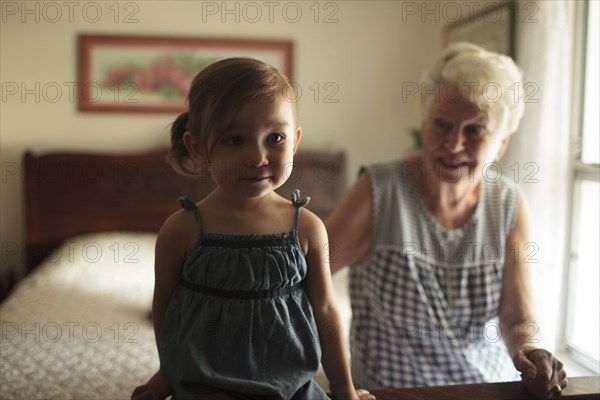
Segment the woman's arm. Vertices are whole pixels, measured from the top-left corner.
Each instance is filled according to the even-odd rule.
[[[549,398],[567,385],[566,373],[563,369],[563,364],[549,352],[534,346],[537,342],[536,335],[539,329],[533,315],[531,293],[530,274],[525,251],[529,242],[528,214],[525,201],[521,199],[515,225],[507,240],[506,246],[501,299],[499,311],[499,319],[505,343],[516,368],[522,373],[523,382],[530,391],[540,398]]]
[[[305,248],[308,267],[306,282],[307,295],[313,309],[321,343],[323,368],[330,382],[330,389],[335,398],[342,399],[355,399],[359,398],[364,399],[374,398],[364,391],[357,393],[354,388],[347,358],[346,344],[342,321],[336,303],[330,271],[328,267],[329,255],[326,248],[327,238],[327,232],[321,220],[310,212],[304,212],[300,225],[300,240]]]
[[[505,262],[503,275],[501,299],[499,311],[499,318],[505,342],[511,357],[515,356],[523,346],[538,342],[534,335],[538,329],[533,313],[529,267],[525,257],[524,249],[529,240],[528,216],[525,202],[521,199],[514,227],[507,239],[505,253]]]
[[[368,173],[362,173],[357,181],[346,193],[331,215],[326,219],[325,223],[329,237],[330,258],[329,263],[331,271],[333,274],[345,266],[365,260],[370,252],[373,240],[372,236],[373,212],[371,182]]]

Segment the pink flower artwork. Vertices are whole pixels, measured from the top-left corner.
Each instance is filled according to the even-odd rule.
[[[196,73],[206,65],[206,60],[192,60],[188,57],[184,56],[162,56],[155,59],[151,62],[143,66],[137,65],[131,62],[125,62],[119,65],[106,70],[103,82],[104,86],[112,88],[133,84],[138,92],[142,95],[153,95],[158,96],[163,100],[184,101]]]
[[[252,57],[262,60],[279,69],[291,79],[293,45],[291,41],[283,40],[257,40],[235,39],[146,36],[90,35],[78,35],[78,42],[78,107],[79,111],[106,112],[160,112],[177,113],[186,109],[186,98],[194,77],[204,68],[216,60],[228,57]]]

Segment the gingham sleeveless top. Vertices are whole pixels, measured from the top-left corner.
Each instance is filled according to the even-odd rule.
[[[373,247],[366,263],[350,267],[350,293],[353,315],[351,331],[351,367],[356,386],[368,388],[426,386],[516,380],[518,376],[501,337],[509,333],[501,331],[497,318],[500,299],[506,240],[514,224],[519,202],[519,192],[515,185],[502,178],[494,182],[482,180],[478,205],[471,219],[459,229],[446,229],[437,222],[423,204],[413,182],[412,168],[404,160],[372,165],[366,169],[372,184],[373,214]]]

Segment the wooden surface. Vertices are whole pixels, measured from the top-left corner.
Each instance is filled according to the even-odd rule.
[[[537,399],[524,389],[519,382],[508,382],[504,383],[498,383],[476,384],[395,389],[376,390],[372,392],[378,400],[502,400],[532,400]],[[569,379],[569,383],[562,393],[555,395],[552,399],[600,400],[600,381],[598,376],[592,377],[574,377]]]
[[[54,153],[39,155],[26,152],[23,162],[23,179],[25,187],[26,253],[28,270],[32,269],[50,254],[64,240],[76,235],[108,231],[143,231],[157,232],[166,218],[180,207],[175,200],[180,196],[187,196],[197,202],[212,191],[215,185],[210,177],[193,179],[177,175],[165,160],[166,148],[138,154]],[[322,218],[330,213],[345,189],[345,158],[342,152],[308,151],[299,151],[296,155],[290,179],[276,192],[289,199],[293,189],[301,189],[301,196],[311,196],[311,202],[306,207]]]

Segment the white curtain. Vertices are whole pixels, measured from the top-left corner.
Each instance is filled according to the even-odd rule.
[[[571,174],[569,169],[571,145],[570,132],[571,118],[570,114],[573,49],[575,34],[574,20],[576,1],[524,1],[516,3],[519,8],[516,29],[516,51],[515,60],[524,72],[525,113],[519,129],[513,136],[508,150],[501,162],[504,174],[518,183],[527,200],[530,213],[530,246],[521,249],[521,257],[531,257],[531,268],[536,316],[539,323],[541,346],[554,351],[561,334],[562,286],[568,225],[567,218]]]

